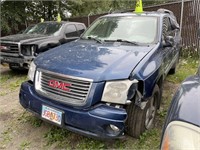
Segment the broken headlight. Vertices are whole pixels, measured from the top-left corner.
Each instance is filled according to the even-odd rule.
[[[25,56],[33,56],[34,53],[36,49],[36,45],[22,45],[21,48],[21,53]]]
[[[122,80],[112,81],[106,82],[103,94],[101,101],[112,103],[122,104],[126,104],[128,99],[128,93],[131,85],[136,84],[139,82],[136,80],[131,80],[133,81],[126,79],[128,80]]]
[[[32,61],[29,68],[28,74],[28,78],[32,81],[34,80],[34,76],[36,68],[36,66],[34,62],[35,61]]]

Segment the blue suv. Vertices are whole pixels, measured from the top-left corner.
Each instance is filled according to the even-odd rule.
[[[141,133],[153,127],[155,117],[161,101],[163,81],[168,73],[175,73],[176,65],[178,61],[181,44],[181,38],[179,32],[179,26],[173,13],[167,10],[161,9],[155,12],[133,13],[108,14],[97,19],[83,34],[80,39],[60,46],[39,55],[31,64],[28,75],[29,80],[23,83],[21,87],[19,96],[21,105],[26,109],[42,119],[66,129],[88,136],[103,138],[118,138],[124,135],[124,132],[134,137],[139,137]]]

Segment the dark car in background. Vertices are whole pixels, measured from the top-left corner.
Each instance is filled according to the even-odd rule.
[[[35,25],[36,24],[32,24],[30,25],[26,28],[27,29],[22,30],[19,32],[17,33],[20,34],[24,34],[30,31]]]
[[[64,21],[60,22],[50,21],[46,21],[48,22],[43,22],[36,25],[27,30],[21,34],[12,35],[0,38],[0,58],[1,64],[5,64],[5,63],[9,64],[10,69],[14,70],[23,69],[28,69],[31,62],[38,54],[65,43],[78,39],[81,34],[83,33],[86,28],[86,27],[83,23],[73,22],[66,22]]]
[[[190,150],[194,150],[200,149],[200,65],[197,74],[193,76],[188,77],[181,85],[175,94],[172,100],[165,122],[163,129],[163,131],[161,141],[161,149],[164,150],[182,150],[186,149]],[[200,39],[200,28],[198,32],[199,37]]]

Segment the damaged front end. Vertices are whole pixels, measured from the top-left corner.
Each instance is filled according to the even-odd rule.
[[[103,94],[101,101],[106,102],[107,105],[113,105],[119,108],[130,104],[133,102],[134,104],[142,109],[145,107],[147,102],[145,100],[143,103],[143,82],[136,80],[137,79],[132,80],[126,79],[128,80],[122,80],[112,81],[106,82]]]
[[[34,58],[35,58],[34,53],[37,47],[34,45],[21,45],[20,43],[14,42],[2,42],[1,40],[0,53],[0,61],[2,65],[9,64],[10,68],[13,69],[21,68],[28,69],[31,62]]]

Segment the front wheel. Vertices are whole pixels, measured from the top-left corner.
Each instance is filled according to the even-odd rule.
[[[23,67],[19,67],[21,66],[18,64],[9,64],[10,71],[11,70],[14,72],[24,71],[28,71],[29,70]]]
[[[160,91],[158,86],[157,84],[154,88],[152,96],[148,101],[144,109],[142,109],[134,104],[135,103],[131,103],[127,108],[127,112],[128,116],[126,123],[127,127],[126,129],[128,135],[138,138],[145,130],[149,130],[149,129],[153,128],[156,114],[158,106],[157,108],[157,106],[160,96]]]

